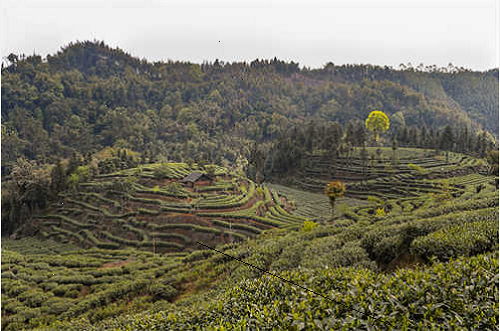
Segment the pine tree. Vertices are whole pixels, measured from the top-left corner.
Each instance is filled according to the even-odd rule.
[[[66,173],[60,159],[58,159],[54,167],[52,168],[51,173],[51,182],[50,187],[53,194],[56,194],[62,191],[66,188],[66,177],[67,179]]]
[[[347,127],[346,134],[345,142],[350,142],[348,143],[356,144],[357,140],[356,138],[356,134],[353,123],[351,122],[349,122]]]
[[[316,130],[315,129],[314,123],[311,121],[308,126],[307,128],[306,135],[306,149],[310,152],[312,152],[314,143]]]
[[[444,130],[441,136],[439,141],[439,145],[440,149],[444,150],[449,151],[452,149],[454,142],[454,134],[452,129],[451,126],[447,125]]]
[[[425,148],[426,148],[428,138],[428,134],[427,130],[425,126],[423,126],[420,132],[420,140],[418,146],[418,147]]]
[[[393,150],[392,157],[392,161],[393,165],[396,165],[396,160],[398,159],[396,159],[397,143],[395,139],[393,139],[392,144],[392,152]]]
[[[74,172],[78,167],[82,165],[82,162],[80,157],[75,151],[72,155],[72,156],[69,161],[68,168],[66,169],[66,173],[68,176]]]
[[[401,128],[400,127],[398,134],[398,141],[401,146],[405,146],[407,145],[408,137],[408,130],[406,126]]]
[[[412,147],[416,147],[418,144],[418,130],[417,128],[412,126],[409,131],[409,137],[408,135],[409,143]]]
[[[355,145],[358,146],[363,146],[366,141],[367,137],[365,127],[360,123],[357,128],[356,133],[355,132],[356,141]]]
[[[367,174],[366,173],[366,169],[368,161],[368,154],[366,148],[366,143],[364,143],[362,147],[361,152],[360,154],[363,171],[363,175]]]

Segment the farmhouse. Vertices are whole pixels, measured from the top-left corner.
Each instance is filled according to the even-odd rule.
[[[187,184],[187,185],[192,187],[196,185],[196,186],[200,186],[209,185],[212,183],[212,178],[208,176],[205,174],[198,172],[194,172],[189,174],[180,181]]]

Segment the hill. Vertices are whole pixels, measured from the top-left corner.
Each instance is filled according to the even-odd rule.
[[[436,131],[448,125],[459,130],[466,128],[474,138],[481,128],[498,139],[498,69],[482,72],[474,72],[460,68],[416,67],[402,70],[366,65],[335,65],[330,63],[321,69],[300,68],[298,64],[275,59],[228,63],[149,62],[135,58],[119,49],[113,49],[101,42],[76,42],[64,47],[56,54],[46,56],[9,56],[9,65],[2,69],[2,176],[8,175],[18,157],[22,157],[42,163],[53,163],[59,158],[68,158],[75,152],[84,155],[112,146],[146,152],[159,158],[163,156],[179,162],[199,158],[221,165],[223,160],[234,162],[250,142],[266,143],[274,141],[292,126],[305,127],[306,122],[330,123],[336,121],[346,128],[349,122],[363,121],[372,110],[381,110],[391,116],[391,135],[403,128],[424,128]]]
[[[213,175],[204,181],[192,183],[181,181],[189,174],[204,174],[207,172],[195,164],[191,167],[183,163],[150,164],[107,174],[97,175],[90,181],[80,183],[72,190],[65,191],[59,194],[59,198],[16,231],[14,237],[36,236],[42,239],[50,239],[87,248],[127,249],[134,248],[158,253],[173,252],[189,252],[200,247],[195,242],[202,241],[211,245],[242,241],[259,234],[264,230],[276,227],[288,227],[302,224],[306,218],[290,214],[290,207],[286,199],[267,187],[258,185],[246,178],[230,174],[226,168],[211,166],[205,166],[213,171]]]
[[[490,329],[498,325],[498,281],[498,177],[483,174],[483,161],[460,154],[450,154],[448,160],[425,149],[399,150],[398,163],[388,169],[375,162],[360,171],[356,155],[337,159],[335,165],[319,150],[307,156],[308,162],[282,181],[296,187],[266,183],[260,185],[226,168],[179,163],[148,164],[95,176],[61,192],[58,199],[39,212],[15,233],[16,239],[2,238],[2,329],[15,330],[25,327],[43,330],[160,329],[263,329],[270,328],[301,329],[328,328],[365,329],[438,328],[452,326],[456,329]],[[335,216],[317,200],[320,181],[329,177],[332,171],[347,183],[346,197],[337,203]],[[306,287],[332,300],[311,293],[199,245],[198,241],[245,262]],[[180,180],[194,171],[214,178],[192,185]],[[381,158],[392,156],[392,149],[382,149]],[[311,184],[309,175],[319,179]]]

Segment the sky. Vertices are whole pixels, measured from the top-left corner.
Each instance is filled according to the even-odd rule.
[[[70,42],[89,40],[101,40],[111,46],[120,48],[134,56],[152,61],[182,60],[200,63],[217,59],[227,62],[277,58],[297,62],[302,66],[318,68],[329,62],[337,64],[371,64],[398,67],[400,63],[446,66],[450,63],[475,70],[487,70],[498,66],[499,22],[499,0],[312,0],[243,0],[161,0],[1,0],[0,53],[3,59],[10,53],[30,55],[34,53],[44,56],[55,53]]]

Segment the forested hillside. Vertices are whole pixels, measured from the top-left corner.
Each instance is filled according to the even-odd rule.
[[[205,160],[220,164],[225,160],[233,163],[249,142],[273,142],[292,126],[303,127],[307,124],[335,121],[344,127],[365,119],[372,110],[381,110],[391,117],[391,130],[419,128],[437,131],[449,125],[456,130],[467,130],[475,135],[483,129],[498,138],[498,69],[482,72],[474,72],[461,68],[405,67],[400,70],[368,65],[335,65],[330,63],[319,69],[300,68],[297,63],[274,60],[232,63],[215,62],[199,64],[183,62],[150,62],[135,58],[119,49],[113,49],[100,42],[77,42],[62,48],[59,53],[45,57],[10,55],[1,75],[2,175],[8,175],[18,157],[23,157],[42,163],[53,163],[59,158],[68,158],[76,152],[82,155],[99,151],[108,146],[141,151],[158,159],[167,158],[174,161]]]

